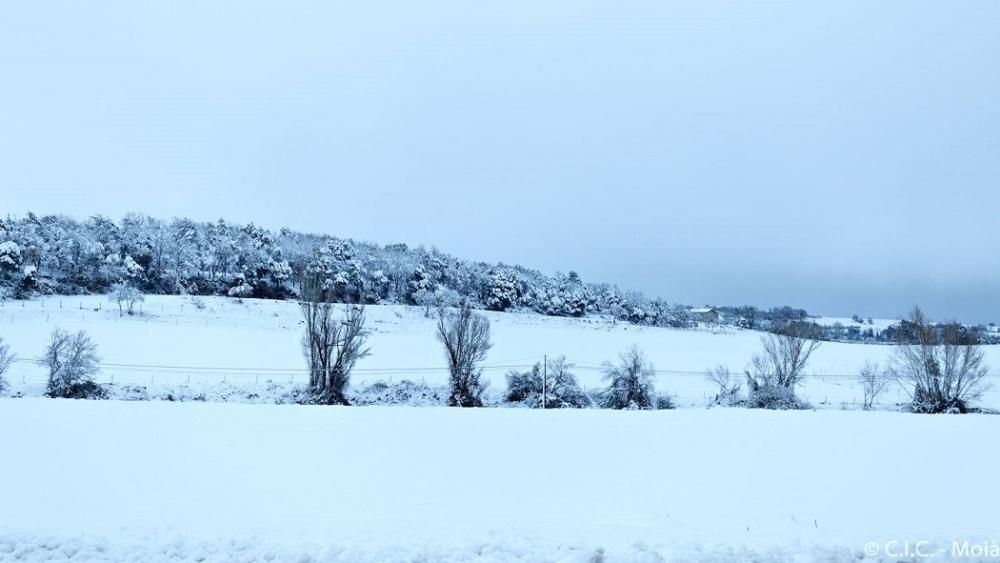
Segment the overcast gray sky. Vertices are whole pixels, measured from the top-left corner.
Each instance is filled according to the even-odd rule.
[[[430,0],[423,2],[169,2],[14,2],[0,15],[0,200],[3,213],[64,213],[81,218],[96,213],[119,216],[132,209],[161,217],[224,218],[378,241],[433,245],[462,257],[524,264],[547,272],[575,270],[588,280],[609,281],[688,304],[792,304],[828,314],[898,315],[920,301],[937,317],[1000,321],[1000,193],[1000,1],[742,1]]]

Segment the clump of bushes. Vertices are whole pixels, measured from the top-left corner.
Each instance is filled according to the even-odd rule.
[[[402,380],[395,383],[375,382],[352,394],[351,400],[353,405],[406,405],[443,406],[447,403],[448,389],[441,387],[432,387],[422,383],[418,383],[408,380]]]
[[[505,399],[509,403],[516,403],[531,408],[583,408],[591,405],[591,400],[581,389],[575,376],[571,371],[573,366],[562,356],[549,364],[536,363],[529,372],[511,372],[507,374],[507,390]]]

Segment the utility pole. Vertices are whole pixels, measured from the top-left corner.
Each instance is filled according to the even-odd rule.
[[[546,407],[547,393],[547,354],[543,356],[543,411]]]

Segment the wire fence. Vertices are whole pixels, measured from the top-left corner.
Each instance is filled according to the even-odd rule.
[[[308,381],[309,373],[306,367],[290,367],[286,368],[268,367],[181,365],[161,364],[142,364],[111,362],[102,362],[97,365],[102,375],[97,380],[113,383],[116,374],[145,376],[153,383],[158,378],[176,381],[180,378],[189,383],[193,380],[215,379],[225,382],[231,380],[263,382],[272,381]],[[372,368],[356,367],[350,373],[368,379],[376,379],[379,375],[388,378],[397,378],[432,376],[438,375],[445,376],[449,373],[449,367],[443,366],[403,366]],[[546,358],[522,358],[505,362],[483,364],[479,368],[486,373],[505,373],[509,371],[528,370],[545,364]],[[708,370],[656,369],[651,371],[657,376],[707,379]],[[824,380],[858,381],[859,373],[808,373],[806,377]],[[608,366],[566,360],[571,372],[603,373]],[[15,358],[12,362],[37,366],[43,368],[46,364],[43,358]],[[871,376],[888,382],[898,380],[895,375],[884,371]],[[1000,373],[986,373],[987,378],[1000,378]],[[742,372],[731,372],[734,377],[742,377]],[[778,374],[753,374],[760,376],[775,376]],[[22,375],[22,382],[27,381],[27,375]]]

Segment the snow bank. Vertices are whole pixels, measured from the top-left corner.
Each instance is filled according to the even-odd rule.
[[[384,560],[589,561],[602,549],[608,561],[793,560],[847,561],[860,556],[867,541],[994,539],[1000,522],[990,489],[1000,455],[984,437],[998,435],[1000,417],[973,415],[957,417],[838,411],[775,412],[717,409],[636,412],[378,407],[366,408],[149,402],[0,399],[0,428],[6,429],[0,466],[0,560],[84,559],[131,560],[232,560],[369,561]],[[925,481],[931,477],[948,479],[948,497],[937,501],[923,494]]]

